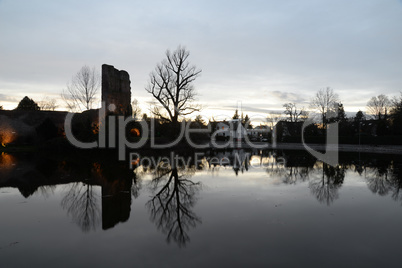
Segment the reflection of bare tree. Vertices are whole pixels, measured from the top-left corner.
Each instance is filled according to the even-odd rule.
[[[206,158],[204,163],[198,165],[197,169],[201,170],[205,167],[209,167],[212,171],[219,170],[219,167],[224,166],[224,167],[228,166],[232,166],[236,176],[240,173],[238,172],[244,173],[244,171],[248,171],[250,164],[250,153],[242,149],[234,149],[230,151],[220,152],[215,152],[210,155],[210,157]]]
[[[402,201],[402,163],[398,161],[394,161],[393,164],[391,178],[393,189],[392,198],[396,201]]]
[[[286,184],[294,184],[299,181],[301,181],[303,182],[309,179],[309,175],[311,170],[307,167],[288,167],[284,170],[286,170],[286,172],[283,177],[283,182]]]
[[[265,168],[266,173],[271,177],[282,177],[286,176],[287,172],[286,168],[285,167],[285,162],[281,163],[278,159],[276,154],[272,155],[267,156],[269,157],[261,157],[261,162]]]
[[[391,178],[389,175],[389,168],[391,163],[390,162],[383,159],[379,159],[376,163],[374,167],[366,169],[366,178],[368,186],[368,187],[373,193],[377,193],[381,196],[383,196],[387,195],[392,188],[392,185]]]
[[[151,200],[146,203],[151,215],[151,219],[163,233],[167,235],[167,241],[169,242],[173,239],[180,246],[185,246],[190,239],[187,231],[196,226],[201,221],[195,213],[191,209],[195,204],[196,200],[195,196],[201,186],[199,182],[195,183],[189,179],[195,171],[187,168],[180,169],[176,168],[162,168],[160,167],[155,170],[154,177],[151,182],[151,190],[155,193]]]
[[[133,181],[131,189],[131,194],[132,194],[134,198],[138,198],[140,194],[140,191],[142,187],[142,182],[141,178],[137,177],[135,173],[132,174],[134,174]]]
[[[266,166],[265,171],[268,175],[270,177],[282,177],[286,176],[286,169],[283,167],[278,167],[277,165],[271,164]]]
[[[250,163],[250,158],[249,153],[244,152],[244,150],[233,150],[233,169],[235,172],[236,176],[238,175],[239,171],[242,173],[245,171],[248,171]]]
[[[265,162],[266,172],[270,175],[282,178],[283,183],[288,184],[295,184],[300,181],[303,182],[309,180],[310,173],[314,170],[314,166],[316,159],[312,157],[305,153],[295,152],[288,153],[285,151],[278,151],[266,158]]]
[[[309,183],[309,187],[312,193],[321,203],[325,203],[329,205],[335,200],[339,197],[338,190],[341,186],[344,180],[346,167],[341,166],[333,167],[323,162],[322,174],[311,179]]]
[[[393,185],[394,187],[392,195],[392,198],[396,201],[402,201],[402,180],[400,179],[393,181],[394,183]]]
[[[94,190],[92,185],[77,182],[72,184],[70,189],[65,197],[62,199],[61,204],[62,208],[67,210],[68,214],[72,216],[73,220],[82,230],[82,231],[87,232],[91,230],[95,230],[101,219],[98,198]]]
[[[38,186],[38,190],[43,197],[48,198],[52,195],[54,195],[54,192],[56,188],[56,185],[43,185],[39,187]]]
[[[372,169],[368,169],[368,175],[366,178],[368,186],[369,189],[374,193],[376,193],[380,195],[380,196],[384,196],[388,194],[388,193],[392,188],[392,183],[388,175],[388,171],[387,170],[383,170],[379,168],[376,168]]]
[[[390,165],[384,165],[376,168],[371,172],[370,176],[366,178],[369,186],[370,190],[381,195],[387,195],[390,191],[392,194],[392,198],[396,201],[402,201],[402,164],[398,162],[391,163],[387,163]]]
[[[402,163],[398,160],[392,160],[385,158],[380,158],[369,161],[371,162],[367,165],[361,165],[365,171],[365,178],[367,182],[368,187],[372,192],[381,196],[385,196],[392,193],[392,198],[396,201],[402,201]]]
[[[361,176],[366,169],[366,167],[360,164],[355,164],[354,167],[354,171],[356,172]]]

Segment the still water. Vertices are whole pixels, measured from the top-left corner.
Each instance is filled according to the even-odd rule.
[[[210,151],[199,153],[176,154],[186,160],[176,165],[167,165],[171,152],[165,155],[139,154],[132,169],[126,164],[98,157],[78,156],[69,158],[0,154],[0,267],[60,267],[83,266],[104,267],[246,267],[288,266],[293,267],[311,266],[316,267],[364,266],[369,267],[400,267],[400,246],[402,239],[402,158],[398,155],[341,154],[339,166],[333,167],[322,163],[304,152],[294,151]]]

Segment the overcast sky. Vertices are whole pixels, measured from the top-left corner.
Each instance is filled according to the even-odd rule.
[[[174,50],[179,45],[185,46],[191,53],[189,60],[203,71],[195,83],[200,103],[206,106],[205,113],[217,113],[219,109],[232,115],[238,101],[242,102],[244,113],[263,113],[268,110],[282,109],[283,102],[295,102],[307,107],[309,101],[320,88],[331,86],[344,104],[346,111],[354,112],[364,108],[370,97],[382,93],[391,96],[399,95],[402,90],[402,0],[335,0],[191,1],[38,1],[0,0],[0,105],[13,109],[26,94],[38,102],[45,96],[59,98],[60,93],[72,76],[84,65],[95,66],[100,70],[103,63],[114,65],[118,69],[126,70],[130,74],[133,99],[138,99],[145,111],[151,98],[144,88],[150,73],[163,58],[166,49]]]

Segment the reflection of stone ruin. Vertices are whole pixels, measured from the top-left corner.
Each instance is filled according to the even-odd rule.
[[[126,115],[131,115],[132,111],[131,104],[131,92],[129,74],[123,70],[119,71],[110,65],[104,64],[102,66],[102,102],[109,111],[115,114]]]
[[[5,153],[0,154],[0,191],[9,188],[16,188],[20,191],[21,195],[28,199],[35,194],[47,197],[52,196],[57,186],[65,185],[62,187],[67,190],[63,194],[61,205],[72,218],[73,221],[85,232],[96,228],[101,221],[102,229],[105,230],[112,228],[121,222],[126,222],[130,216],[132,199],[131,196],[131,189],[134,181],[135,184],[135,176],[128,166],[107,162],[107,164],[101,164],[98,162],[93,162],[89,158],[81,159],[77,161],[60,161],[48,158],[36,157],[29,155],[20,155],[16,156]],[[100,187],[101,197],[99,195],[99,189]]]

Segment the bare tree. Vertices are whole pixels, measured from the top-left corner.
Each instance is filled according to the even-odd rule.
[[[272,141],[274,145],[276,144],[277,136],[277,124],[282,118],[282,114],[279,112],[275,111],[271,111],[267,116],[266,120],[269,126],[272,131],[271,133],[272,137]]]
[[[153,114],[161,118],[174,123],[178,122],[179,116],[186,116],[196,111],[200,111],[201,107],[193,103],[197,94],[196,93],[193,84],[194,80],[200,75],[201,71],[194,66],[189,64],[188,59],[190,52],[183,47],[179,46],[172,54],[168,49],[166,52],[166,59],[157,65],[155,69],[150,75],[150,80],[145,89],[156,99],[163,108],[164,113],[162,113],[160,109],[152,109]]]
[[[367,113],[372,115],[374,118],[379,120],[384,118],[385,117],[382,117],[387,115],[387,111],[389,111],[391,105],[391,101],[389,99],[386,95],[381,94],[376,97],[375,96],[370,99],[367,104]]]
[[[72,77],[71,82],[67,83],[67,88],[63,90],[61,95],[66,104],[68,109],[72,111],[80,111],[87,110],[91,109],[93,105],[97,98],[97,94],[99,90],[101,78],[95,67],[91,68],[87,66],[84,66]]]
[[[328,120],[330,114],[336,112],[333,110],[337,107],[336,103],[339,102],[339,98],[337,94],[333,92],[333,89],[329,87],[324,88],[326,89],[321,89],[317,92],[315,96],[311,101],[311,107],[316,110],[321,114],[322,122],[325,129],[327,124],[327,118]]]
[[[290,123],[291,122],[297,122],[307,117],[307,111],[303,108],[298,109],[296,103],[285,103],[283,106],[285,109],[284,113],[289,116]]]
[[[46,95],[38,104],[41,110],[46,110],[53,111],[58,107],[57,102],[58,101],[54,98],[48,98]]]
[[[269,125],[272,130],[276,124],[282,119],[282,114],[278,112],[274,111],[271,111],[267,116],[266,120]]]
[[[139,103],[137,99],[133,99],[132,104],[132,110],[134,119],[137,120],[140,118],[141,114],[141,108],[139,107]]]

